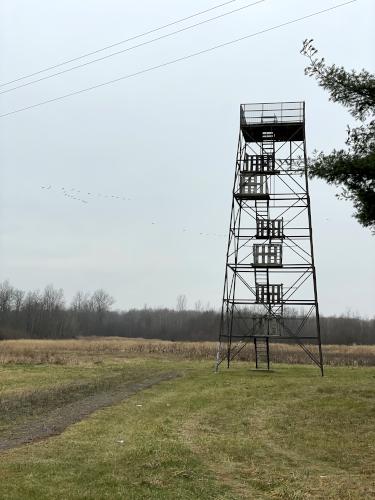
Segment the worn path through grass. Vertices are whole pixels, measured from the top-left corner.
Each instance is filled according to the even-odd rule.
[[[366,499],[375,497],[374,471],[375,419],[375,370],[370,368],[330,368],[322,379],[315,367],[276,365],[273,372],[254,372],[244,363],[238,363],[230,369],[213,374],[211,362],[178,362],[150,360],[154,370],[179,372],[182,376],[159,384],[139,392],[121,403],[101,410],[69,428],[60,435],[43,441],[0,453],[0,499],[127,499],[132,500],[219,499],[224,500],[247,499]]]
[[[86,363],[74,366],[46,365],[10,365],[0,367],[0,435],[0,450],[6,449],[62,432],[67,426],[80,420],[99,408],[117,403],[136,392],[161,381],[178,376],[176,372],[168,371],[160,363],[139,359],[129,363],[114,363],[107,359],[100,363]]]

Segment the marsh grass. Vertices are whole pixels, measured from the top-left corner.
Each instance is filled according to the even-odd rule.
[[[140,339],[87,337],[78,339],[64,340],[5,340],[0,342],[0,364],[42,364],[65,365],[82,365],[89,363],[100,363],[107,358],[112,360],[139,357],[190,360],[214,360],[216,355],[217,343],[213,342],[178,342]],[[323,347],[324,361],[327,366],[375,366],[375,346],[356,346],[328,345]],[[297,345],[271,343],[271,361],[275,363],[304,364],[309,362],[305,354]],[[245,361],[254,361],[254,351],[251,345],[240,353],[238,359]]]

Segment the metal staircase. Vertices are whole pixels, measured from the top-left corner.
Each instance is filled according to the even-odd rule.
[[[262,154],[265,155],[274,155],[275,151],[275,136],[274,132],[270,131],[264,131],[262,134],[262,142],[261,146]]]
[[[262,337],[254,337],[255,355],[256,369],[264,369],[269,370],[270,366],[269,347],[269,341],[268,337],[260,338]]]
[[[259,200],[259,199],[255,201],[255,205],[256,219],[259,220],[267,220],[269,217],[269,200]]]

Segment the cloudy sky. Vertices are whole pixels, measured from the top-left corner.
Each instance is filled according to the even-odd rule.
[[[91,291],[102,286],[116,298],[116,308],[175,306],[177,294],[186,294],[190,307],[198,300],[219,307],[224,275],[226,242],[239,122],[239,103],[306,100],[308,150],[329,150],[343,144],[351,118],[343,107],[329,102],[327,94],[302,72],[307,61],[299,54],[303,38],[312,38],[326,60],[349,68],[374,70],[374,1],[359,0],[342,8],[246,39],[238,43],[72,97],[0,118],[0,279],[9,279],[13,285],[25,289],[43,288],[48,283],[64,288],[68,301],[77,289]],[[1,51],[0,82],[5,83],[215,6],[225,0],[174,1],[170,0],[92,0],[88,1],[2,0],[0,8]],[[336,1],[268,0],[195,28],[47,80],[0,95],[0,115],[143,70],[228,41],[254,33],[341,3]],[[351,203],[335,199],[336,190],[316,180],[311,185],[312,208],[320,303],[323,314],[340,314],[349,311],[373,317],[375,291],[374,238],[352,218]],[[251,1],[238,0],[205,14],[74,63],[82,63],[244,6]],[[52,73],[54,71],[1,87],[0,92]],[[55,70],[70,68],[73,63]]]

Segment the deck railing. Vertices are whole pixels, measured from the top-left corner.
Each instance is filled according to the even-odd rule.
[[[276,102],[274,103],[262,103],[242,104],[240,107],[240,112],[241,126],[245,126],[270,123],[302,123],[304,120],[304,102]]]

